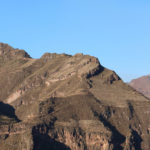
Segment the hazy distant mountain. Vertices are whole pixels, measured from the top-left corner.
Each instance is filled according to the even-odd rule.
[[[138,91],[142,93],[146,96],[150,98],[150,75],[146,75],[148,76],[143,76],[139,78],[133,80],[128,84],[137,90]]]
[[[121,80],[116,73],[103,67],[97,58],[88,55],[78,54],[72,56],[64,54],[46,53],[39,59],[33,59],[23,50],[14,49],[8,45],[0,43],[0,48],[0,150],[149,150],[150,148],[150,101],[140,93],[135,90]]]

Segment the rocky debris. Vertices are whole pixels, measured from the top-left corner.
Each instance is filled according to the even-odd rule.
[[[149,142],[150,136],[150,121],[149,117],[150,113],[150,100],[124,83],[116,73],[102,66],[97,58],[79,53],[73,56],[64,54],[46,53],[39,59],[33,59],[28,56],[26,52],[15,49],[6,44],[1,43],[0,46],[0,101],[0,149],[5,150],[48,150],[50,149],[55,150],[59,149],[64,150],[94,150],[98,149],[105,150],[139,150],[149,150],[150,148]]]
[[[104,82],[104,83],[109,84],[111,84],[115,81],[121,80],[119,76],[113,71],[110,75],[107,76]]]

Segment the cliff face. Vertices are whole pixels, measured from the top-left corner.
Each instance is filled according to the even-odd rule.
[[[130,86],[134,88],[138,91],[142,93],[149,98],[150,98],[150,75],[146,75],[148,76],[143,76],[139,78],[132,80],[129,84]]]
[[[24,51],[16,49],[4,44],[0,44],[0,107],[0,149],[5,150],[74,150],[146,150],[150,149],[149,141],[150,139],[150,121],[149,117],[150,101],[141,94],[135,91],[118,77],[116,73],[103,67],[100,63],[97,58],[81,54],[77,54],[73,56],[62,54],[54,54],[46,53],[39,59],[33,59]]]

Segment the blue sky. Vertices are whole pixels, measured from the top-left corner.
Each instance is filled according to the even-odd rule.
[[[134,78],[136,78],[143,75],[150,74],[149,65],[150,67],[150,0],[20,0],[1,0],[0,9],[0,42],[7,43],[16,48],[24,49],[34,58],[38,58],[46,52],[66,53],[73,54],[80,52],[98,57],[102,65],[117,72],[123,80],[127,82]]]

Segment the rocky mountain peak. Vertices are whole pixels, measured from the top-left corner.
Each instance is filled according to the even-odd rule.
[[[54,75],[55,79],[58,75],[60,77],[58,78],[63,78],[62,76],[68,77],[73,74],[77,74],[79,76],[84,76],[89,77],[97,74],[102,71],[103,67],[100,64],[99,60],[95,57],[94,57],[87,55],[80,54],[76,54],[73,56],[65,54],[47,53],[45,53],[41,58],[45,63],[52,62],[56,60],[58,61],[56,63],[60,62],[61,60],[65,61],[61,64],[61,67],[58,72]]]
[[[7,44],[1,43],[0,44],[0,56],[10,59],[14,58],[15,57],[31,58],[28,53],[23,50],[17,49],[15,49]]]
[[[72,57],[70,56],[72,55],[64,54],[50,53],[45,53],[41,58],[42,59],[45,61],[49,61],[53,59],[61,57],[66,57],[64,56],[68,57]]]

